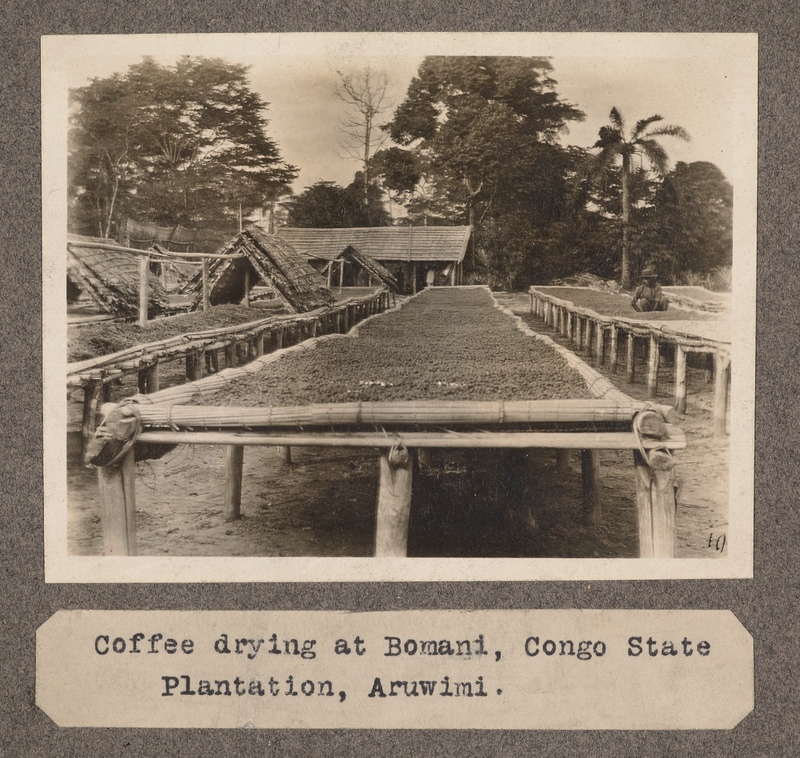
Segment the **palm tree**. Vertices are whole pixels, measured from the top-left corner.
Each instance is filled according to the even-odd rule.
[[[689,140],[689,134],[681,126],[665,125],[652,129],[648,129],[652,124],[663,121],[663,116],[656,115],[638,121],[626,139],[624,121],[616,106],[610,110],[610,124],[599,128],[599,139],[593,146],[601,151],[591,159],[589,170],[591,174],[597,174],[616,163],[618,158],[622,159],[622,262],[621,281],[623,289],[629,289],[631,285],[628,231],[630,208],[630,181],[632,170],[632,155],[639,154],[646,157],[655,173],[663,177],[668,171],[668,156],[656,138],[662,136],[669,136]]]

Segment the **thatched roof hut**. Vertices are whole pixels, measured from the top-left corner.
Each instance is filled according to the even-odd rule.
[[[209,267],[209,283],[210,301],[212,305],[240,302],[244,298],[246,285],[249,289],[260,282],[270,287],[292,312],[305,312],[334,303],[335,299],[322,276],[288,243],[253,226],[241,232],[220,251],[221,255],[242,255],[229,260],[215,259]],[[200,308],[202,301],[202,272],[198,272],[182,290],[186,293],[194,295],[193,309]]]
[[[369,255],[364,254],[352,245],[347,245],[330,265],[332,266],[338,263],[341,267],[342,261],[351,263],[365,271],[371,279],[378,281],[382,283],[393,292],[398,292],[398,284],[397,280],[389,270]],[[329,284],[332,278],[329,275]]]
[[[140,277],[138,256],[120,249],[120,245],[112,240],[68,234],[67,239],[67,279],[90,297],[102,312],[132,319],[138,317]],[[148,317],[154,317],[165,313],[169,306],[166,293],[160,283],[151,276],[148,283]]]

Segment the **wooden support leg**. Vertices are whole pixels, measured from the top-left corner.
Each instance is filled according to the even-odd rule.
[[[407,553],[408,529],[413,487],[413,463],[414,453],[401,446],[381,452],[380,465],[380,480],[378,498],[375,549],[375,557],[405,557]]]
[[[730,374],[730,361],[729,357],[718,352],[715,356],[714,391],[713,418],[714,422],[713,430],[714,436],[719,437],[725,436],[727,432],[727,428],[728,386]]]
[[[569,343],[572,344],[574,336],[573,333],[573,317],[572,313],[568,310],[566,318],[566,337]]]
[[[82,436],[84,447],[86,442],[94,433],[96,426],[96,419],[98,399],[100,394],[100,383],[91,379],[86,385],[84,389],[84,394],[82,424]]]
[[[627,381],[630,385],[635,382],[635,338],[633,333],[629,332],[627,335],[627,352],[626,356],[627,370]]]
[[[682,414],[686,412],[687,391],[686,376],[686,353],[680,345],[676,345],[675,378],[675,408],[677,412]]]
[[[576,315],[575,320],[575,345],[577,350],[580,351],[582,348],[583,330],[583,319]]]
[[[97,468],[103,528],[104,555],[115,556],[136,556],[136,538],[135,469],[133,448],[122,460],[111,466]]]
[[[659,340],[655,335],[651,335],[649,342],[648,370],[647,385],[647,398],[656,398],[658,391],[658,374],[660,359],[660,344]]]
[[[593,329],[596,325],[589,319],[587,317],[585,328],[585,348],[588,358],[592,358]]]
[[[636,496],[637,502],[639,530],[639,558],[674,558],[676,551],[675,513],[676,509],[674,469],[674,461],[668,453],[654,450],[650,455],[650,466],[644,459],[639,451],[634,451],[634,457],[637,492]]]
[[[234,341],[225,347],[225,358],[226,368],[236,367],[238,363],[238,358],[237,343]]]
[[[605,347],[605,329],[602,323],[598,322],[596,325],[596,365],[599,367],[603,367]]]
[[[292,461],[291,446],[279,446],[278,449],[281,463],[287,466],[292,466]]]
[[[157,361],[147,369],[146,376],[147,393],[151,394],[159,391],[160,385],[160,373],[159,362]]]
[[[595,450],[581,450],[582,483],[582,506],[584,519],[589,523],[595,524],[601,522],[602,512],[599,494],[599,453]]]
[[[196,381],[202,378],[203,374],[203,358],[201,353],[195,352],[186,355],[186,377],[188,381]],[[216,354],[212,353],[213,357],[210,363],[215,363]]]
[[[225,500],[224,521],[228,522],[236,520],[240,517],[242,489],[243,455],[244,445],[228,445],[226,456],[226,479]]]
[[[558,476],[565,476],[569,474],[571,470],[571,450],[567,448],[558,448],[556,452],[556,465]]]
[[[255,353],[256,357],[261,357],[264,353],[264,345],[265,335],[263,332],[256,336],[255,341]]]
[[[706,356],[705,383],[708,384],[712,383],[713,379],[714,371],[714,354],[709,352]]]
[[[609,369],[612,374],[616,373],[617,369],[619,356],[618,335],[618,331],[617,327],[612,325],[610,332],[610,341],[609,350],[610,362]]]
[[[147,368],[142,368],[137,371],[137,385],[139,394],[147,394]]]

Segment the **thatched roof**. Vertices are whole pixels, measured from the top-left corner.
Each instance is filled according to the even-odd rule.
[[[259,282],[271,287],[292,312],[305,312],[334,303],[335,299],[322,276],[307,263],[306,258],[285,241],[251,226],[237,236],[218,252],[223,255],[243,254],[243,257],[226,260],[215,259],[209,267],[210,301],[212,305],[239,302],[244,296],[244,271],[250,271],[249,284],[251,288]],[[194,295],[193,309],[200,307],[202,302],[202,272],[197,272],[182,291]]]
[[[398,282],[391,272],[374,259],[367,255],[362,253],[352,245],[348,245],[337,257],[359,264],[362,268],[368,272],[371,277],[384,283],[388,288],[394,292],[399,290]]]
[[[295,249],[311,258],[334,260],[346,246],[351,245],[362,253],[378,261],[455,262],[463,261],[471,231],[471,226],[416,226],[400,227],[376,227],[333,229],[317,229],[284,227],[277,230],[276,234],[291,244]]]
[[[69,234],[67,238],[67,277],[90,297],[103,312],[126,318],[138,317],[140,276],[139,271],[139,258],[136,254],[120,251],[120,245],[113,240],[85,237]],[[168,310],[168,302],[165,291],[155,277],[149,277],[148,318],[162,314]],[[88,248],[85,243],[94,243]],[[94,247],[96,243],[103,247]]]

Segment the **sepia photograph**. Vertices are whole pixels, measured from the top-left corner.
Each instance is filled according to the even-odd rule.
[[[755,34],[484,34],[85,35],[42,38],[45,531],[47,581],[399,581],[745,577],[752,575],[753,443],[755,344],[757,49]]]

